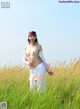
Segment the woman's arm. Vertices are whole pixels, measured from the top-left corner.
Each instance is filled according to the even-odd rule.
[[[27,61],[26,50],[28,48],[25,48],[23,52],[23,58],[22,59],[24,63],[28,66],[29,64],[28,59]]]
[[[43,62],[45,66],[47,71],[49,70],[49,66],[47,64],[43,55],[43,51],[41,51],[43,50],[39,51],[39,56]]]
[[[41,46],[40,48],[39,52],[39,56],[42,60],[46,68],[47,72],[51,75],[53,75],[53,71],[52,73],[51,69],[48,64],[47,64],[43,55],[43,51]]]

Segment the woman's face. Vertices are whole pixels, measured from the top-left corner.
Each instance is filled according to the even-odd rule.
[[[36,38],[36,36],[34,35],[30,35],[29,37],[28,35],[28,40],[29,38],[30,42],[34,42]]]

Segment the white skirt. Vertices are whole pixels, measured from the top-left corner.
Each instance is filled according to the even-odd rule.
[[[30,69],[30,75],[29,80],[37,80],[41,78],[45,78],[46,72],[46,68],[44,64],[45,63],[42,63],[37,66],[37,67]]]

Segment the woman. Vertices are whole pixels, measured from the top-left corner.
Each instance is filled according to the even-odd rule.
[[[46,71],[51,75],[53,75],[53,73],[46,62],[43,56],[42,51],[42,47],[38,42],[37,36],[35,31],[30,31],[32,32],[29,32],[28,36],[28,40],[29,44],[24,50],[24,61],[30,68],[30,79],[29,77],[30,83],[30,89],[32,90],[36,90],[36,89],[40,92],[41,92],[45,91],[46,87]]]

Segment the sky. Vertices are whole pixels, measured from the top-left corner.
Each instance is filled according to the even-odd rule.
[[[53,63],[66,60],[68,62],[72,59],[74,59],[80,57],[80,3],[59,3],[59,1],[57,0],[13,0],[8,0],[8,1],[10,4],[10,8],[1,8],[1,3],[4,2],[8,2],[5,0],[0,0],[0,66],[2,66],[6,64],[16,64],[23,65],[22,56],[23,58],[23,50],[28,44],[27,40],[28,32],[34,30],[32,31],[36,31],[38,40],[41,45],[42,45],[43,51],[44,56],[48,64],[49,63]]]

